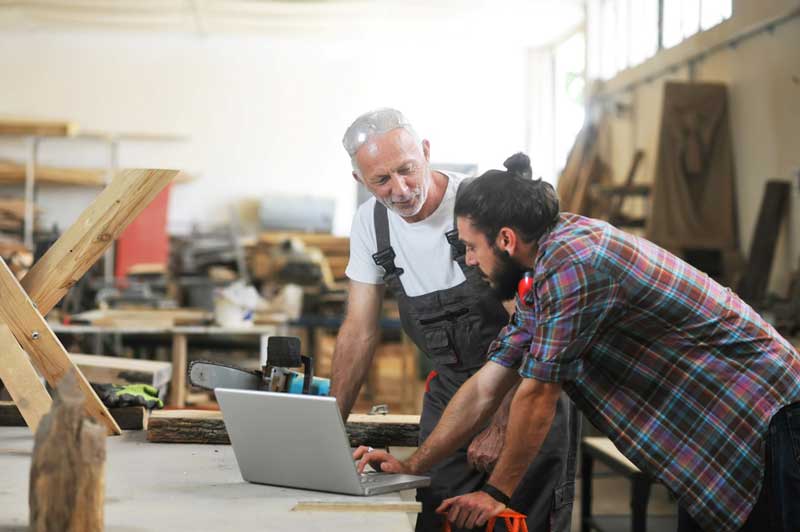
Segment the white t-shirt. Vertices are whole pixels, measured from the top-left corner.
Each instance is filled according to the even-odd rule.
[[[453,214],[458,184],[467,176],[450,172],[442,172],[448,179],[447,188],[440,204],[434,212],[425,219],[415,223],[409,223],[392,211],[387,209],[390,239],[390,243],[396,255],[395,265],[405,270],[399,278],[407,295],[416,296],[454,287],[466,279],[457,263],[452,259],[451,248],[444,235],[453,228]],[[350,237],[350,256],[346,274],[349,279],[367,284],[383,284],[384,270],[375,263],[372,257],[377,251],[373,212],[376,200],[373,196],[359,207],[354,217]]]

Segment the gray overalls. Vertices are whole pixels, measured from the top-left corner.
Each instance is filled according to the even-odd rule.
[[[391,249],[387,210],[377,201],[373,212],[378,252],[372,258],[384,271],[383,280],[397,298],[403,330],[433,362],[437,375],[429,381],[429,388],[425,393],[420,424],[420,444],[424,441],[434,429],[447,404],[459,387],[485,363],[488,346],[508,321],[507,313],[477,269],[466,265],[464,248],[455,229],[442,236],[451,246],[453,256],[467,279],[457,286],[417,296],[406,296],[400,277],[404,272],[394,264],[395,252]],[[580,419],[573,404],[562,394],[551,429],[536,459],[529,468],[511,499],[510,507],[526,515],[529,532],[569,532],[574,491],[575,462]],[[423,504],[417,522],[416,531],[437,532],[442,531],[443,519],[434,512],[444,498],[476,491],[486,482],[489,476],[471,468],[467,461],[467,445],[430,470],[431,486],[417,491],[417,500]],[[496,531],[504,529],[498,520]]]

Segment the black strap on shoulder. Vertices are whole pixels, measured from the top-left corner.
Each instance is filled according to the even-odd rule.
[[[452,259],[462,264],[466,251],[465,245],[460,241],[458,233],[455,212],[453,215],[453,229],[445,233],[446,238],[451,247],[451,255]],[[456,193],[456,202],[459,196],[463,189],[463,186],[475,178],[464,178],[459,184]]]
[[[372,255],[375,264],[383,268],[385,273],[384,280],[401,275],[405,271],[401,268],[398,268],[394,262],[396,255],[390,244],[388,217],[387,209],[384,205],[376,201],[373,212],[374,225],[376,236],[377,252]]]

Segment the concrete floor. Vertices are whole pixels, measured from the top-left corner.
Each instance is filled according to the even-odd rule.
[[[410,528],[408,515],[398,512],[296,512],[291,509],[300,501],[364,501],[364,498],[252,484],[242,481],[231,446],[168,444],[153,444],[146,442],[144,432],[127,432],[123,436],[108,438],[105,507],[105,523],[107,532],[239,530],[328,532],[385,531],[408,532]],[[33,442],[32,433],[25,427],[0,427],[0,471],[4,480],[0,484],[0,532],[27,531],[28,515],[28,482]],[[400,501],[400,494],[373,496],[369,500]]]

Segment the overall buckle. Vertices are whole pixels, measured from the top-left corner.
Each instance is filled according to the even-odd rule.
[[[456,228],[446,232],[445,234],[447,241],[453,248],[455,253],[455,257],[459,257],[465,255],[466,251],[466,246],[460,241],[458,231]]]
[[[396,255],[392,247],[389,247],[372,255],[374,262],[385,270],[385,277],[402,274],[404,270],[396,266],[394,262]]]

